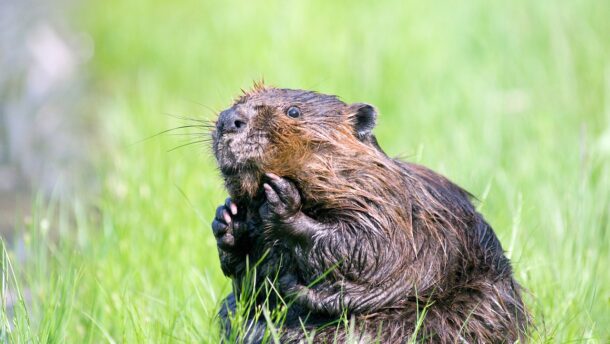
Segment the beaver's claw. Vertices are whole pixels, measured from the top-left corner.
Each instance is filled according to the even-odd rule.
[[[224,204],[217,208],[215,217],[212,223],[212,228],[214,235],[216,238],[218,247],[223,250],[230,250],[234,248],[236,243],[236,238],[234,237],[240,235],[244,224],[239,221],[235,221],[234,218],[237,214],[238,210],[236,204],[232,202],[231,198],[227,198]]]
[[[294,184],[289,180],[267,172],[268,183],[267,181],[263,186],[267,201],[260,207],[260,214],[262,219],[268,221],[273,221],[286,222],[300,211],[301,205],[301,198],[298,190]]]

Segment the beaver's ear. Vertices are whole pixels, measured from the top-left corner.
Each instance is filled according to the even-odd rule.
[[[377,112],[375,108],[371,105],[363,103],[357,103],[349,105],[349,112],[354,124],[354,128],[356,136],[360,139],[363,139],[370,135],[372,131],[376,124]]]

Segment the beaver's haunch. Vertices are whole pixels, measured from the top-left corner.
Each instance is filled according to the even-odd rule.
[[[390,158],[381,150],[372,132],[376,119],[376,109],[366,104],[346,104],[335,97],[308,91],[270,88],[258,84],[220,114],[213,136],[213,149],[231,198],[219,208],[212,226],[217,238],[223,272],[239,283],[246,272],[246,256],[250,262],[263,261],[257,269],[259,279],[279,275],[280,293],[296,298],[282,331],[282,341],[293,342],[304,338],[301,323],[309,330],[336,319],[343,313],[356,320],[356,335],[365,341],[378,339],[382,342],[403,342],[415,332],[418,315],[424,319],[416,337],[437,342],[511,342],[524,339],[528,318],[520,293],[520,287],[513,278],[510,263],[492,229],[471,204],[468,193],[445,178],[423,167]],[[315,342],[345,340],[348,331],[336,325],[317,330]],[[264,322],[253,322],[249,340],[257,342],[264,328]],[[221,312],[223,317],[233,310],[235,299],[231,294]],[[312,285],[322,275],[321,281]]]

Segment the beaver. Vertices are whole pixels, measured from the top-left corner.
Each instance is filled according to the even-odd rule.
[[[231,107],[221,112],[212,132],[212,148],[230,197],[217,210],[211,227],[217,240],[222,271],[234,281],[234,292],[226,298],[220,313],[228,339],[232,330],[229,318],[234,312],[248,268],[258,262],[255,279],[259,282],[274,280],[276,296],[250,295],[256,304],[266,301],[278,306],[280,299],[292,300],[280,333],[282,342],[298,342],[313,339],[307,332],[315,330],[313,342],[344,342],[355,338],[362,342],[400,343],[412,339],[443,343],[499,343],[525,340],[530,319],[522,298],[521,286],[514,279],[510,262],[492,228],[476,210],[470,194],[444,177],[422,166],[389,157],[381,148],[372,132],[377,120],[377,110],[365,103],[347,104],[335,96],[305,90],[281,89],[257,83],[237,98]],[[263,341],[266,322],[250,314],[247,332],[238,339],[254,343]],[[351,330],[337,323],[337,318],[346,317],[355,323]]]

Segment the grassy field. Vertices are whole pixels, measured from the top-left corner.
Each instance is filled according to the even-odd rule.
[[[537,322],[532,342],[578,342],[607,343],[610,339],[610,53],[610,1],[470,1],[466,2],[384,1],[365,3],[349,1],[179,1],[107,0],[83,4],[73,15],[73,24],[92,36],[96,55],[87,67],[91,84],[86,110],[95,114],[101,135],[97,166],[102,187],[91,208],[77,200],[41,202],[22,229],[28,260],[19,263],[10,250],[2,261],[2,294],[21,292],[25,301],[15,307],[14,314],[0,313],[0,342],[217,342],[219,337],[214,318],[219,301],[230,291],[230,284],[220,271],[215,244],[209,225],[215,208],[226,197],[209,149],[202,142],[170,151],[201,136],[163,134],[143,141],[148,136],[185,124],[177,116],[212,119],[239,91],[261,78],[275,86],[312,89],[340,95],[346,101],[376,104],[381,114],[375,134],[389,154],[424,164],[450,177],[479,198],[479,207],[497,233],[514,264],[517,279],[528,289],[527,302]],[[173,132],[207,135],[190,130]]]

